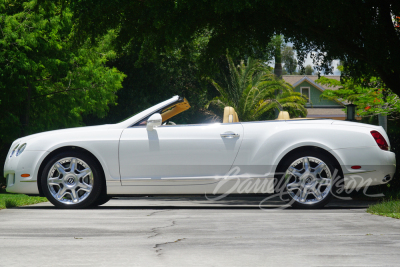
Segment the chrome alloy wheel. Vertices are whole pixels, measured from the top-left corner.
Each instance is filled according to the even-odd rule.
[[[68,158],[63,158],[54,163],[50,169],[47,178],[47,186],[52,196],[58,201],[64,204],[76,204],[82,202],[89,196],[92,191],[94,180],[92,171],[88,164],[79,158],[73,157],[66,157]]]
[[[287,191],[293,200],[302,204],[315,204],[321,201],[327,197],[332,187],[332,175],[330,170],[326,163],[319,159],[314,157],[303,157],[294,161],[287,169],[284,177]]]

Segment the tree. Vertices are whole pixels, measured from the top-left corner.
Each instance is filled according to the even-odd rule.
[[[36,1],[20,1],[8,0],[0,4],[0,100],[0,149],[8,149],[9,143],[15,139],[21,136],[41,131],[82,125],[82,115],[91,113],[97,116],[104,116],[107,112],[109,104],[115,104],[116,98],[115,92],[121,88],[121,83],[125,75],[114,68],[106,67],[106,62],[110,59],[116,57],[111,45],[116,36],[114,32],[107,32],[105,36],[97,39],[97,45],[92,48],[88,39],[77,47],[72,46],[71,40],[74,35],[72,18],[72,14],[68,8],[62,9],[61,5],[52,4],[49,11],[36,5]]]
[[[357,116],[366,117],[374,116],[379,114],[384,116],[388,115],[394,118],[398,118],[400,111],[400,98],[389,89],[385,85],[379,78],[373,77],[365,81],[368,85],[358,83],[357,81],[350,79],[341,82],[334,79],[330,79],[322,76],[315,82],[331,87],[336,86],[340,88],[336,90],[325,90],[321,96],[323,98],[333,100],[345,101],[357,105]]]
[[[286,45],[282,51],[282,60],[284,64],[284,67],[286,71],[289,75],[293,75],[295,73],[298,63],[294,53],[293,47],[287,46]]]
[[[397,16],[400,16],[400,0],[368,1],[356,0],[344,1],[340,0],[324,1],[315,0],[305,1],[290,0],[284,1],[279,0],[261,1],[250,0],[214,1],[207,0],[203,1],[193,0],[165,1],[151,0],[147,1],[135,0],[130,1],[96,0],[70,0],[80,38],[90,35],[94,37],[103,35],[108,29],[119,29],[118,43],[125,45],[134,39],[142,43],[141,57],[145,59],[147,51],[168,49],[178,44],[183,45],[191,40],[198,34],[207,31],[211,34],[207,49],[202,55],[209,63],[229,49],[231,54],[236,50],[246,51],[249,56],[254,47],[263,48],[270,42],[272,35],[281,34],[291,40],[296,48],[299,62],[303,64],[307,53],[313,51],[322,51],[313,56],[313,60],[323,60],[318,70],[329,74],[332,70],[329,64],[333,59],[341,59],[348,69],[347,74],[359,80],[366,75],[380,77],[393,92],[400,93],[400,37],[400,28],[397,28]]]
[[[210,103],[218,105],[222,107],[231,106],[235,109],[241,121],[250,121],[259,120],[262,118],[271,117],[273,113],[268,115],[265,114],[276,109],[282,110],[287,108],[293,117],[306,116],[307,113],[304,107],[306,100],[300,93],[293,92],[292,86],[281,79],[272,74],[269,68],[260,61],[252,58],[248,58],[247,62],[241,61],[240,65],[236,67],[231,58],[227,56],[230,73],[226,78],[223,86],[211,79],[209,80],[215,87],[221,95],[210,102]],[[278,95],[274,94],[278,91]]]
[[[294,47],[287,46],[286,45],[282,51],[282,60],[284,64],[284,67],[288,74],[291,75],[295,74],[296,72],[297,67],[298,63],[296,57],[295,59],[295,54],[293,48]]]
[[[313,67],[311,65],[307,65],[305,68],[305,75],[312,75],[314,71]]]
[[[271,44],[273,48],[273,53],[275,61],[274,74],[279,78],[281,78],[282,74],[282,49],[284,46],[283,37],[280,35],[276,36],[271,40],[270,46]]]
[[[135,64],[138,60],[140,51],[140,43],[132,46],[135,50],[124,51],[119,57],[108,62],[108,66],[113,66],[127,75],[122,84],[124,87],[117,92],[118,100],[118,105],[110,106],[110,110],[106,116],[102,118],[91,115],[85,116],[84,121],[85,125],[94,125],[110,123],[116,123],[139,112],[165,100],[175,95],[179,95],[187,98],[192,107],[188,110],[173,118],[174,122],[181,124],[196,123],[200,123],[209,119],[209,111],[204,108],[208,101],[218,94],[211,84],[203,78],[206,74],[211,75],[216,79],[218,78],[216,73],[205,70],[199,68],[198,58],[204,44],[207,40],[203,36],[195,39],[189,44],[186,45],[184,50],[179,48],[153,56],[151,60]]]

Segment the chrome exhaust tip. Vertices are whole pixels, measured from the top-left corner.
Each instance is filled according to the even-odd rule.
[[[391,176],[390,175],[386,175],[382,180],[382,182],[384,182],[385,183],[390,181],[391,180]]]

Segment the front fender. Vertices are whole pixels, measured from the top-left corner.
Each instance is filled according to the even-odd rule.
[[[79,147],[91,153],[100,163],[104,171],[105,175],[107,181],[114,181],[120,183],[118,153],[119,139],[123,129],[109,129],[109,126],[100,126],[98,127],[85,127],[47,132],[27,137],[21,139],[20,142],[26,142],[27,145],[25,153],[29,151],[46,151],[47,155],[41,155],[35,167],[35,175],[37,176],[40,166],[48,155],[49,154],[66,147]]]

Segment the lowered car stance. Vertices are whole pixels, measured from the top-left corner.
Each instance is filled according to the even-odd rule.
[[[195,194],[217,196],[231,194],[280,194],[291,206],[299,208],[319,208],[325,206],[335,195],[336,191],[351,190],[386,183],[392,179],[395,172],[395,154],[391,152],[388,137],[382,127],[353,122],[324,119],[290,119],[287,112],[281,111],[276,120],[264,121],[240,122],[236,112],[232,107],[225,107],[222,123],[176,125],[170,119],[190,108],[188,101],[183,97],[175,96],[131,117],[125,121],[115,124],[67,129],[45,132],[20,138],[13,142],[7,156],[4,168],[8,192],[44,196],[58,208],[85,208],[104,204],[113,196]]]

